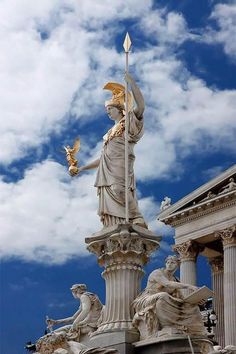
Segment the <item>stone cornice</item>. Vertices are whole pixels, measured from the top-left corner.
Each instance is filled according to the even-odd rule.
[[[219,210],[227,208],[236,205],[236,191],[232,191],[225,194],[219,195],[211,199],[195,205],[170,215],[164,219],[162,221],[166,224],[173,226],[181,225],[190,221],[215,212]]]
[[[205,194],[209,191],[210,191],[214,188],[221,183],[234,175],[235,175],[236,171],[236,164],[235,164],[227,170],[218,176],[201,186],[171,206],[160,213],[157,219],[166,223],[166,219],[170,218],[173,215],[178,212],[179,209],[183,209],[185,205],[186,205],[192,202],[197,198],[205,193]],[[217,195],[217,197],[223,197],[223,195]]]

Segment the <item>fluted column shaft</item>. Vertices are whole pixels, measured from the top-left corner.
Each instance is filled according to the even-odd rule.
[[[180,267],[180,280],[183,284],[184,283],[192,285],[196,285],[197,281],[196,266],[196,259],[199,252],[199,247],[197,243],[193,241],[190,240],[186,242],[178,245],[173,246],[173,250],[179,254],[181,262]],[[185,296],[192,292],[187,289],[185,289],[183,290],[182,290]]]
[[[105,280],[106,284],[106,306],[104,310],[103,318],[103,322],[99,328],[99,332],[105,328],[106,330],[113,329],[133,329],[132,322],[133,315],[132,303],[137,296],[140,291],[140,286],[142,277],[144,272],[140,266],[129,264],[114,264],[106,269],[102,274],[102,275]]]
[[[224,252],[224,317],[225,339],[225,345],[236,345],[236,260],[236,226],[222,230],[216,233],[216,235],[220,236],[222,240],[223,244]]]
[[[89,251],[97,255],[99,264],[105,268],[102,274],[106,284],[106,302],[103,311],[102,318],[97,330],[93,335],[99,335],[108,332],[120,331],[127,332],[136,331],[132,324],[134,314],[132,303],[139,293],[141,286],[141,280],[144,273],[143,266],[148,260],[151,253],[159,247],[159,242],[161,238],[156,236],[149,231],[140,227],[129,224],[122,224],[115,227],[113,231],[100,231],[99,236],[86,239]]]
[[[209,260],[210,265],[211,263],[212,273],[212,289],[214,293],[213,302],[213,307],[216,313],[217,319],[217,321],[215,329],[215,339],[219,344],[219,345],[223,347],[225,346],[224,333],[224,300],[223,302],[224,296],[224,282],[223,261],[223,257],[221,256],[219,257],[213,258]]]

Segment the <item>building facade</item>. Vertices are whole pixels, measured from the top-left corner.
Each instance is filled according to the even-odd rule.
[[[236,345],[236,164],[215,178],[206,183],[160,213],[158,219],[168,225],[172,226],[175,230],[175,244],[172,249],[179,254],[181,260],[180,273],[181,281],[187,283],[195,285],[197,281],[196,263],[198,255],[200,254],[208,258],[209,266],[211,267],[212,281],[212,289],[214,293],[213,305],[218,318],[215,333],[215,338],[219,343],[223,347],[227,345]]]

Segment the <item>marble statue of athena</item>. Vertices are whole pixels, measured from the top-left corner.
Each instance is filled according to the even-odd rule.
[[[104,226],[110,226],[125,223],[125,112],[125,89],[123,85],[109,82],[103,88],[112,91],[112,98],[105,102],[106,111],[110,119],[114,121],[114,126],[103,136],[103,147],[100,159],[79,168],[78,172],[90,169],[97,168],[97,174],[95,184],[98,190],[99,202],[98,214]],[[129,221],[131,223],[146,227],[145,222],[139,210],[137,200],[134,173],[134,159],[135,161],[134,148],[135,144],[139,141],[143,134],[143,123],[144,101],[142,93],[133,78],[126,72],[125,79],[131,87],[132,95],[129,91],[128,98],[129,105],[128,114],[128,171]],[[135,104],[133,108],[133,100]]]

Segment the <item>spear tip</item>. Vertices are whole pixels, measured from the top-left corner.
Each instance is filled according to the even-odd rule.
[[[123,45],[125,52],[128,53],[132,42],[131,41],[130,37],[128,32],[127,31]]]

